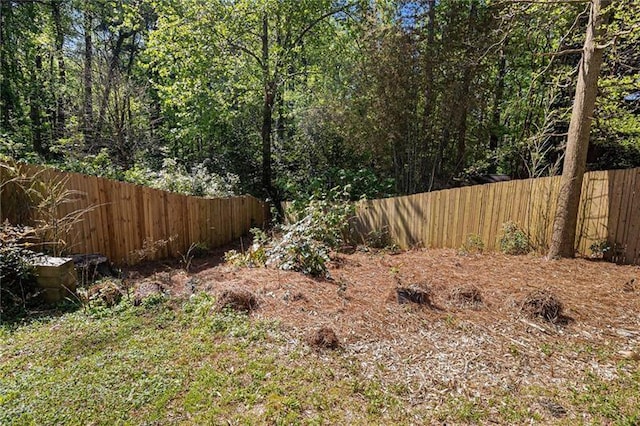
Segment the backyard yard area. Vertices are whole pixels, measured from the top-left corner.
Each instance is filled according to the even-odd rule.
[[[640,415],[640,268],[583,259],[547,260],[536,255],[466,254],[446,249],[401,252],[365,251],[335,255],[329,267],[331,279],[314,279],[298,273],[266,268],[238,268],[222,263],[220,255],[195,260],[187,272],[176,265],[157,263],[142,265],[129,272],[122,300],[111,308],[94,303],[63,313],[43,313],[37,320],[0,326],[0,424],[575,424],[639,424]],[[221,308],[221,300],[240,291],[248,301],[249,314]]]

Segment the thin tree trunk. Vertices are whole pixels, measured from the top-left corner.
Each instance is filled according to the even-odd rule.
[[[42,56],[38,54],[35,58],[35,72],[33,76],[30,105],[30,115],[33,138],[33,147],[35,152],[42,156],[47,157],[50,152],[44,147],[42,135],[42,127],[41,104],[40,102],[42,86],[40,81],[40,77],[42,73]]]
[[[470,89],[472,77],[473,67],[472,61],[473,53],[470,48],[466,51],[467,62],[464,66],[463,77],[460,90],[458,97],[459,107],[458,105],[459,115],[457,134],[457,153],[456,166],[454,172],[458,173],[464,169],[466,164],[465,156],[466,154],[466,145],[467,123],[468,114],[470,103]],[[475,31],[475,27],[477,19],[477,5],[476,0],[472,0],[469,10],[467,34],[467,43],[470,47],[474,41]]]
[[[272,116],[275,92],[275,82],[271,79],[269,67],[269,47],[268,16],[264,12],[262,20],[262,32],[261,36],[262,48],[263,80],[264,89],[263,116],[261,132],[262,144],[262,183],[263,189],[267,194],[272,195],[271,172],[271,150]]]
[[[455,174],[461,171],[465,168],[466,162],[465,157],[466,149],[467,120],[470,100],[469,97],[472,73],[471,65],[468,63],[465,67],[461,88],[459,95],[459,104],[458,108],[459,112],[459,118],[457,132],[457,156]]]
[[[496,152],[498,148],[500,135],[500,130],[501,106],[503,101],[504,95],[506,71],[506,56],[504,50],[508,41],[505,41],[505,44],[501,47],[498,65],[498,74],[496,78],[496,83],[494,95],[494,102],[491,114],[491,131],[490,135],[489,148],[492,154]],[[491,171],[495,173],[497,169],[494,162],[491,167]]]
[[[66,133],[66,98],[65,94],[66,88],[66,67],[64,53],[63,49],[64,45],[64,32],[62,24],[61,5],[62,1],[54,1],[51,3],[52,11],[52,17],[54,22],[55,32],[55,54],[58,67],[58,82],[56,94],[56,117],[54,125],[54,135],[55,139],[60,139],[65,137]]]
[[[579,71],[565,154],[563,169],[551,244],[548,254],[549,258],[566,257],[573,257],[575,253],[575,243],[577,219],[583,179],[586,166],[586,159],[589,141],[590,129],[596,99],[598,78],[603,58],[603,50],[597,44],[598,29],[603,23],[602,6],[606,6],[607,0],[592,0],[590,13]]]
[[[427,0],[428,9],[427,36],[427,43],[426,50],[428,54],[425,60],[424,76],[425,80],[425,92],[424,90],[425,101],[423,123],[423,136],[425,154],[432,151],[433,137],[433,113],[435,104],[434,97],[434,80],[433,75],[435,43],[435,38],[436,0]],[[426,169],[428,165],[425,168],[424,173],[429,175],[428,191],[430,191],[433,186],[436,168],[438,167],[438,151],[433,156],[430,173]]]
[[[93,141],[93,104],[92,100],[93,92],[93,75],[92,71],[93,65],[92,21],[92,17],[90,12],[85,9],[84,16],[84,76],[83,123],[83,130],[85,146],[90,147]],[[85,2],[85,8],[90,6]]]
[[[109,67],[104,91],[100,105],[97,122],[94,131],[94,137],[101,140],[101,135],[105,120],[108,103],[115,74],[119,61],[120,56],[125,38],[129,36],[132,33],[127,33],[119,32],[115,47],[112,56]]]
[[[13,95],[11,92],[10,78],[11,72],[5,45],[7,38],[6,32],[12,6],[8,0],[0,0],[0,123],[2,128],[7,129],[11,128],[11,111],[14,107],[13,102]]]

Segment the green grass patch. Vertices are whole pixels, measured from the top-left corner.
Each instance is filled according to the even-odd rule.
[[[277,324],[250,320],[247,316],[231,312],[215,312],[213,298],[203,294],[183,303],[166,301],[134,307],[125,302],[112,309],[101,308],[87,312],[79,311],[18,326],[0,328],[0,424],[15,425],[48,424],[141,424],[146,423],[179,424],[333,424],[338,423],[367,424],[371,418],[387,422],[402,422],[402,411],[392,397],[381,391],[378,382],[363,379],[352,365],[338,353],[315,353],[302,344],[292,344],[283,336]]]
[[[434,423],[469,424],[496,422],[506,424],[541,423],[574,424],[580,422],[625,425],[640,424],[640,370],[636,363],[621,363],[613,378],[606,380],[594,373],[586,374],[580,386],[523,387],[511,392],[497,387],[470,398],[456,390],[434,389],[442,399],[436,406],[429,402],[422,403],[413,390],[419,387],[419,383],[395,382],[386,377],[388,366],[376,363],[373,376],[360,357],[341,351],[315,351],[289,334],[276,323],[257,320],[231,311],[217,312],[212,296],[200,294],[184,302],[159,298],[136,307],[125,301],[112,308],[97,307],[0,327],[0,425],[81,424],[109,425],[118,424],[283,424],[430,424]],[[539,402],[544,400],[554,401],[566,409],[566,416],[553,418]],[[540,355],[550,357],[566,349],[544,345]],[[600,348],[593,348],[595,360]]]
[[[616,376],[610,380],[602,378],[592,372],[585,373],[584,384],[580,389],[571,389],[571,402],[590,414],[595,419],[603,424],[624,425],[640,425],[640,369],[634,364],[631,369],[624,363],[619,366]]]

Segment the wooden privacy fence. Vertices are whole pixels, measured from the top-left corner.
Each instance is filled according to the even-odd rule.
[[[407,196],[361,202],[358,206],[355,221],[356,232],[362,239],[373,233],[384,231],[400,246],[404,248],[415,245],[437,248],[459,248],[471,234],[479,236],[488,250],[498,249],[503,223],[513,221],[527,233],[535,247],[543,251],[549,248],[561,177],[543,178],[511,181],[452,189]],[[640,264],[640,168],[635,169],[591,172],[585,175],[579,212],[576,247],[581,254],[590,256],[592,244],[606,241],[611,248],[606,254],[613,261]]]
[[[106,255],[114,262],[120,264],[127,263],[132,264],[144,259],[150,260],[186,254],[192,243],[201,243],[211,248],[227,244],[246,234],[252,226],[262,227],[268,216],[268,205],[252,196],[241,196],[226,198],[206,198],[184,195],[117,181],[74,173],[65,173],[34,165],[17,165],[20,175],[34,177],[39,191],[66,191],[55,206],[51,200],[53,214],[40,212],[28,203],[22,188],[34,182],[19,185],[8,181],[10,177],[6,169],[0,171],[3,184],[0,199],[0,219],[25,224],[43,219],[41,215],[49,215],[59,219],[78,216],[78,220],[71,224],[68,229],[64,229],[65,252],[69,254],[86,253],[100,253]]]

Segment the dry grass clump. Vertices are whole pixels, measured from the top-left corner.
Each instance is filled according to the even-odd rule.
[[[414,303],[421,305],[426,305],[431,306],[431,301],[429,292],[423,289],[415,287],[400,287],[396,289],[396,299],[399,304]]]
[[[451,291],[450,296],[450,300],[456,301],[460,304],[465,305],[469,305],[478,306],[483,304],[483,300],[482,295],[480,291],[476,286],[470,285],[471,286],[456,287]]]
[[[297,292],[293,294],[291,298],[292,301],[308,301],[308,300],[304,293],[300,292]]]
[[[531,292],[526,296],[522,303],[521,308],[526,314],[532,317],[538,317],[552,323],[556,323],[562,318],[563,304],[558,298],[548,291],[539,289]]]
[[[323,326],[312,333],[307,337],[307,341],[311,346],[319,348],[330,349],[336,349],[340,347],[340,343],[334,331],[330,328],[326,326]]]
[[[246,290],[225,289],[220,293],[216,304],[218,310],[229,309],[241,312],[250,312],[256,310],[258,307],[258,302],[256,296],[252,293]]]
[[[84,294],[80,291],[80,296],[85,302],[92,303],[96,302],[107,307],[112,307],[118,304],[122,298],[124,293],[120,284],[114,280],[103,280],[93,285],[86,290]]]

